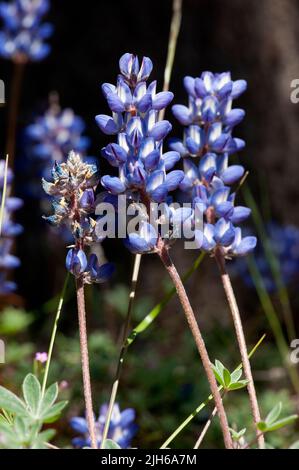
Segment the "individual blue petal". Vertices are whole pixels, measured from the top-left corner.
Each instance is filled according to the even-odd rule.
[[[133,54],[129,53],[124,53],[126,54],[122,55],[119,61],[119,67],[121,72],[125,77],[130,78],[131,71],[132,69],[132,65],[134,58]]]
[[[162,184],[164,183],[165,178],[165,174],[163,171],[157,170],[158,171],[154,171],[148,178],[146,188],[147,192],[151,192],[152,191]]]
[[[164,164],[165,168],[166,172],[167,171],[173,168],[174,165],[180,160],[180,156],[179,152],[174,151],[170,151],[165,153],[162,155],[162,160]]]
[[[202,119],[207,122],[211,122],[215,119],[218,109],[218,101],[215,97],[211,96],[208,96],[203,99],[203,101],[201,109],[202,115]]]
[[[244,80],[238,80],[233,82],[233,85],[231,94],[231,98],[234,99],[239,97],[247,88],[247,82]]]
[[[111,93],[107,95],[107,99],[108,105],[113,112],[120,113],[124,111],[125,110],[125,106],[123,102],[121,100],[116,93]]]
[[[145,113],[146,112],[151,108],[152,104],[152,98],[150,94],[148,93],[146,93],[140,100],[137,104],[137,108],[141,113]]]
[[[234,240],[235,236],[235,230],[233,226],[230,222],[226,220],[222,218],[217,221],[215,228],[214,238],[216,242],[217,243],[223,246],[227,246],[231,245]]]
[[[120,194],[124,192],[126,188],[125,184],[117,177],[112,177],[108,175],[106,175],[101,178],[101,182],[105,189],[112,193],[110,194],[116,194],[114,195]]]
[[[243,149],[245,146],[245,141],[243,139],[237,138],[232,139],[234,140],[234,144],[236,148],[235,152],[236,151],[239,151]]]
[[[157,166],[159,162],[160,158],[160,150],[156,149],[146,156],[144,163],[146,170],[154,170]]]
[[[173,171],[172,171],[166,175],[165,183],[167,187],[168,191],[172,191],[176,189],[184,178],[184,172],[180,170],[175,170]]]
[[[216,243],[214,239],[215,229],[214,225],[207,223],[204,225],[204,229],[201,246],[204,251],[211,251],[216,245]],[[200,240],[200,231],[197,237],[198,243]]]
[[[84,191],[80,199],[80,207],[86,210],[92,211],[94,208],[95,201],[93,189],[89,188],[85,190]]]
[[[190,112],[190,111],[186,106],[177,104],[178,105],[173,105],[171,109],[173,114],[179,122],[183,125],[187,125],[191,124],[192,120],[192,118]]]
[[[224,184],[233,184],[238,181],[240,180],[240,179],[243,175],[245,170],[244,169],[241,165],[231,165],[231,166],[224,170],[221,174],[221,179],[223,180]]]
[[[118,127],[114,120],[109,116],[105,115],[97,115],[95,119],[98,125],[102,131],[103,132],[108,135],[112,135],[117,133],[118,131]]]
[[[185,175],[192,183],[196,181],[195,180],[199,179],[199,173],[196,165],[188,158],[187,158],[185,159],[184,160],[184,171]]]
[[[245,111],[242,109],[238,109],[236,108],[232,110],[225,116],[224,121],[224,123],[226,126],[233,127],[242,121],[245,115]]]
[[[232,214],[231,220],[233,224],[238,224],[242,222],[247,219],[250,215],[251,213],[251,209],[248,208],[243,206],[236,206],[234,209],[233,216]]]
[[[130,424],[135,420],[136,414],[135,410],[131,408],[128,408],[121,412],[121,419],[120,417],[121,422],[121,426],[124,428],[128,426]]]
[[[106,99],[107,98],[109,94],[114,93],[116,92],[116,88],[115,85],[109,83],[105,83],[101,86],[103,94],[104,95]]]
[[[76,276],[80,275],[84,272],[87,265],[87,259],[85,254],[83,250],[73,248],[68,251],[66,258],[66,267],[68,271],[69,271]]]
[[[115,270],[115,267],[113,263],[105,263],[99,267],[97,274],[97,281],[100,282],[104,282],[110,279]]]
[[[167,107],[173,99],[174,96],[173,93],[169,92],[161,92],[157,94],[156,94],[152,101],[152,105],[153,109],[158,110],[160,110]]]
[[[227,219],[232,217],[234,210],[233,204],[231,202],[227,201],[222,203],[221,203],[216,206],[215,210],[217,217],[223,217]]]
[[[171,131],[172,127],[168,120],[163,120],[158,122],[157,122],[148,133],[149,137],[152,137],[157,141],[163,140],[170,131]]]
[[[205,85],[204,80],[203,82],[202,78],[196,78],[195,81],[195,90],[197,97],[201,98],[201,99],[205,97],[206,96],[208,92]]]
[[[130,234],[125,242],[128,248],[134,253],[145,253],[153,250],[156,244],[157,240],[157,234],[153,226],[145,222],[141,222],[140,226],[139,234],[135,233]]]
[[[188,94],[194,97],[195,97],[195,80],[193,77],[189,76],[185,76],[183,81],[184,85],[185,88]]]
[[[181,140],[176,138],[171,138],[173,139],[169,139],[169,146],[173,151],[177,152],[183,157],[188,155],[188,151],[184,145],[183,144]]]
[[[257,241],[256,237],[252,236],[248,236],[248,237],[243,238],[239,245],[235,248],[234,253],[239,256],[244,256],[250,253],[255,249],[257,242]]]
[[[138,80],[141,81],[146,81],[150,75],[152,70],[153,66],[151,59],[147,57],[143,57],[143,58],[138,75]]]
[[[155,202],[158,203],[165,201],[166,198],[168,193],[168,188],[166,184],[162,184],[150,192],[151,199]]]

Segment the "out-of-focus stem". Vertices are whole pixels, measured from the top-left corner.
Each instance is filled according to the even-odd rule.
[[[264,448],[264,437],[257,428],[257,423],[261,421],[261,419],[258,402],[249,359],[243,327],[238,306],[231,283],[230,278],[226,270],[225,259],[222,253],[218,249],[215,254],[215,258],[220,272],[222,282],[232,316],[242,361],[244,373],[247,380],[248,381],[247,386],[252,413],[255,425],[255,427],[258,443],[260,448]]]
[[[217,412],[217,408],[215,406],[212,412],[201,433],[199,437],[194,446],[194,449],[198,449],[200,446],[211,424],[213,419],[215,416]]]
[[[56,336],[58,324],[63,305],[66,291],[69,279],[70,273],[69,275],[69,271],[66,276],[61,294],[58,305],[54,322],[51,336],[50,343],[48,351],[48,355],[43,378],[42,389],[42,396],[44,395],[47,383],[47,382],[52,355]]]
[[[9,158],[8,153],[6,156],[4,172],[3,179],[3,184],[2,195],[0,213],[0,237],[2,232],[2,227],[4,219],[5,209],[5,204],[7,192],[7,186],[8,166],[8,162]]]
[[[97,442],[95,429],[95,425],[92,401],[92,395],[89,365],[88,342],[87,336],[86,317],[83,277],[76,278],[77,305],[78,311],[79,329],[81,356],[83,382],[84,396],[85,400],[86,416],[91,442],[92,449],[97,449]]]
[[[6,148],[6,152],[9,156],[10,162],[10,167],[13,168],[14,166],[15,153],[16,143],[17,121],[21,91],[21,87],[22,83],[25,66],[25,63],[21,61],[14,62],[14,66],[12,82],[10,93],[8,117],[7,137]]]
[[[167,57],[166,64],[164,72],[164,78],[163,91],[167,91],[169,90],[171,75],[173,67],[174,59],[176,50],[177,40],[179,33],[181,24],[182,12],[182,6],[183,0],[173,0],[173,4],[172,9],[173,12],[172,17],[169,37]],[[162,120],[165,114],[165,109],[162,109],[159,114],[159,119]]]
[[[183,284],[177,271],[170,257],[167,249],[162,242],[160,248],[159,246],[158,254],[168,273],[174,285],[191,331],[197,347],[206,374],[208,379],[217,410],[224,439],[225,447],[229,449],[233,448],[232,440],[225,411],[222,400],[212,368],[207,350],[193,311]]]
[[[134,265],[131,284],[128,307],[123,332],[122,346],[119,357],[117,369],[114,382],[112,388],[108,409],[107,414],[106,420],[101,443],[101,449],[103,449],[105,445],[105,441],[107,437],[110,425],[113,408],[115,403],[120,379],[125,355],[127,351],[128,345],[126,341],[129,330],[130,323],[133,304],[135,297],[136,290],[138,277],[140,268],[141,258],[141,254],[135,255]]]

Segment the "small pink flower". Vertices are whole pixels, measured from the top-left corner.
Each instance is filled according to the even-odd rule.
[[[48,356],[49,355],[45,352],[37,352],[35,355],[35,360],[43,364],[43,363],[47,362]]]

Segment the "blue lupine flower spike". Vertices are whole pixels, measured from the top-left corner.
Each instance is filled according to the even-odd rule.
[[[195,239],[199,248],[212,254],[219,249],[226,258],[245,255],[249,253],[256,247],[256,237],[248,237],[242,238],[241,229],[234,226],[247,219],[250,214],[250,208],[235,205],[235,195],[232,186],[239,182],[244,174],[244,168],[240,165],[229,165],[229,156],[245,147],[245,141],[232,136],[233,128],[243,119],[245,112],[241,109],[232,109],[233,100],[242,94],[246,89],[246,82],[242,80],[233,81],[229,72],[214,74],[210,72],[203,72],[199,78],[185,77],[184,85],[188,95],[189,106],[175,104],[172,109],[174,115],[184,127],[184,135],[182,140],[173,138],[170,142],[170,146],[173,151],[178,151],[184,160],[184,178],[179,187],[195,205],[199,205],[202,209],[204,217],[203,230],[195,230]]]

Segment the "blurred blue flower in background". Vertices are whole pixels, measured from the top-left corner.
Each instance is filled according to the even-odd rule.
[[[89,139],[82,135],[85,129],[85,124],[82,118],[76,115],[71,108],[61,109],[57,93],[51,93],[49,100],[49,107],[44,114],[40,116],[30,125],[26,129],[26,135],[29,139],[32,145],[30,150],[33,156],[43,164],[45,169],[51,168],[55,162],[61,163],[71,151],[78,153],[83,156],[85,155],[90,143]]]
[[[0,3],[0,14],[3,24],[2,32],[0,30],[0,55],[5,58],[10,59],[16,62],[39,61],[45,58],[50,53],[50,46],[43,41],[49,38],[53,31],[53,26],[48,23],[41,23],[43,16],[48,12],[50,4],[48,0],[15,0],[9,3],[3,2]]]
[[[15,256],[11,252],[14,242],[14,237],[20,234],[23,230],[22,226],[14,221],[13,218],[14,212],[20,208],[23,204],[22,200],[16,197],[9,197],[13,174],[9,168],[7,178],[7,190],[4,209],[4,214],[1,234],[0,239],[0,295],[5,295],[14,291],[17,286],[13,281],[7,280],[7,276],[9,271],[20,266],[20,260]],[[0,201],[2,201],[5,166],[5,161],[0,159]]]
[[[278,262],[281,275],[284,283],[288,284],[299,278],[299,229],[293,225],[282,226],[274,222],[272,222],[266,225],[266,229],[268,237],[268,242]],[[255,255],[255,259],[264,283],[266,289],[271,293],[275,292],[277,290],[277,286],[274,280],[270,266],[261,243],[258,243]],[[242,260],[236,260],[233,267],[233,273],[241,276],[246,285],[250,287],[254,287],[253,281],[247,267],[247,263]]]
[[[134,422],[135,418],[135,410],[128,408],[120,412],[119,404],[115,404],[113,410],[107,438],[115,441],[121,448],[126,449],[131,446],[131,442],[137,431],[138,427]],[[70,420],[70,424],[74,431],[82,434],[82,437],[75,437],[72,441],[74,446],[80,448],[90,446],[91,443],[88,432],[88,428],[86,419],[79,417],[75,417]],[[108,404],[103,404],[100,409],[99,417],[95,424],[97,437],[98,447],[100,447],[108,409]]]

